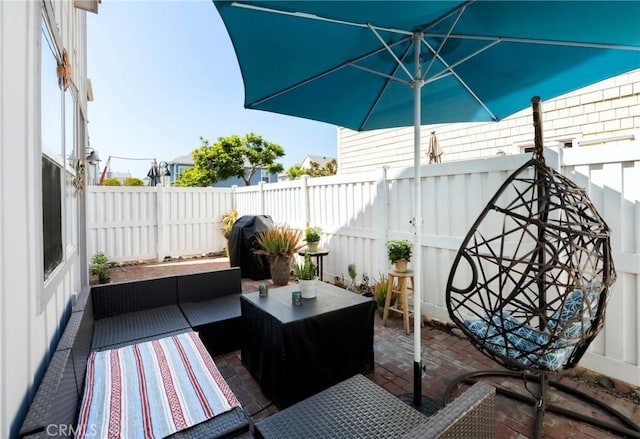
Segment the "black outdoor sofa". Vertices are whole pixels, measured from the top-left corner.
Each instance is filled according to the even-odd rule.
[[[21,438],[73,437],[83,393],[87,362],[90,352],[116,348],[196,330],[212,356],[239,349],[241,339],[240,312],[241,276],[238,267],[223,270],[88,287],[79,294],[68,321],[21,427],[19,434]],[[171,438],[227,438],[241,435],[249,430],[248,418],[240,406],[185,430],[175,433]]]
[[[240,303],[241,285],[240,268],[89,287],[80,293],[19,432],[21,438],[73,437],[84,390],[87,361],[91,352],[117,348],[195,330],[212,355],[240,349],[242,334]],[[356,375],[255,424],[254,434],[259,438],[369,437],[374,438],[400,437],[407,438],[495,438],[495,389],[479,382],[433,416],[428,417],[407,405],[381,387],[361,375]],[[240,406],[170,436],[174,439],[250,437],[248,417]]]

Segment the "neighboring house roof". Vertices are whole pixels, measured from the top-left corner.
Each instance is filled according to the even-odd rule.
[[[309,155],[304,158],[304,159],[301,164],[302,169],[306,169],[310,168],[310,166],[311,162],[315,162],[318,163],[321,168],[325,167],[330,160],[335,160],[335,158],[326,156]]]
[[[188,153],[190,154],[180,156],[168,162],[170,164],[174,164],[193,165],[194,163],[192,153]]]

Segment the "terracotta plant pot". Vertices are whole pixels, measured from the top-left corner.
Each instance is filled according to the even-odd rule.
[[[274,284],[280,286],[284,286],[288,284],[290,278],[292,257],[276,256],[269,257],[270,269],[271,277]]]
[[[404,259],[400,259],[394,263],[395,269],[395,271],[400,272],[405,272],[407,271],[407,267],[408,261]]]

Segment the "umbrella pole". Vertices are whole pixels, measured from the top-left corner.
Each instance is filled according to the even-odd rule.
[[[414,250],[413,254],[414,266],[413,298],[414,312],[414,391],[413,404],[417,407],[422,407],[422,375],[421,352],[421,326],[422,320],[420,308],[421,302],[421,241],[422,229],[421,206],[421,180],[420,176],[421,160],[420,155],[421,133],[421,90],[424,83],[421,70],[421,45],[422,33],[417,32],[413,34],[414,52],[414,63],[415,69],[412,83],[414,99],[414,208],[413,216],[414,238]]]

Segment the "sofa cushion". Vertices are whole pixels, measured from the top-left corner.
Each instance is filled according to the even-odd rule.
[[[95,320],[149,309],[177,304],[177,281],[175,276],[128,282],[93,286],[91,290]]]
[[[191,326],[195,328],[212,323],[241,317],[240,298],[241,294],[234,294],[214,299],[198,302],[186,302],[179,305],[188,321]]]
[[[178,302],[180,303],[204,301],[214,299],[233,294],[240,294],[242,291],[240,267],[235,267],[228,269],[196,273],[177,277]]]
[[[191,329],[190,325],[177,305],[172,305],[124,314],[113,317],[96,320],[92,344],[92,350],[101,350],[128,342],[134,342],[151,337],[159,336],[177,331]]]

